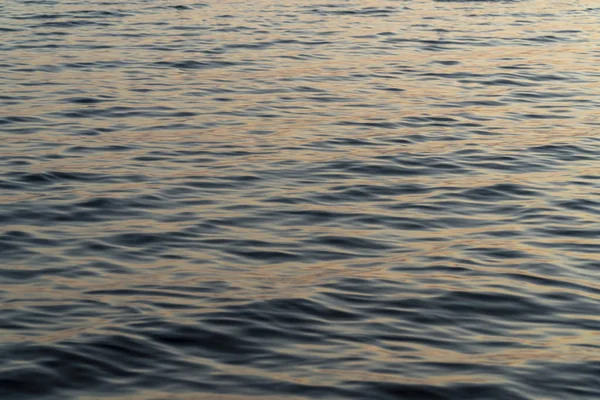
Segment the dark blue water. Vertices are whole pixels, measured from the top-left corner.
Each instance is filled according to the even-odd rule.
[[[0,340],[0,399],[18,399],[287,399],[559,400],[600,398],[600,5],[592,0],[459,1],[323,0],[274,1],[106,0],[6,0],[0,3]]]

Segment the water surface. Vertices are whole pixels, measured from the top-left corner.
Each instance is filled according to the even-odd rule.
[[[600,398],[600,68],[600,6],[592,0],[461,1],[315,0],[280,1],[102,0],[6,0],[0,3],[0,260],[0,298],[0,398],[5,399],[387,399],[528,400]]]

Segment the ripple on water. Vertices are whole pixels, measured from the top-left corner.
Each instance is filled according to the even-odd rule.
[[[549,2],[444,0],[402,3],[392,1],[327,3],[319,0],[238,2],[70,0],[3,1],[0,113],[0,240],[2,312],[0,316],[0,399],[122,398],[127,399],[277,398],[294,399],[596,399],[600,397],[599,284],[600,180],[597,168],[600,146],[594,130],[598,123],[598,8],[590,0]]]

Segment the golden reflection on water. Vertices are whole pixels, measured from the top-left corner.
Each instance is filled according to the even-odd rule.
[[[147,181],[90,185],[65,182],[56,196],[55,203],[104,197],[125,198],[134,193],[151,193],[164,181],[181,186],[192,179],[270,172],[277,177],[240,200],[238,190],[190,196],[191,200],[212,200],[215,205],[189,204],[190,221],[163,222],[145,218],[97,223],[92,233],[87,225],[70,226],[66,236],[81,238],[135,231],[155,233],[194,228],[195,217],[210,211],[210,219],[261,218],[261,212],[288,210],[379,216],[380,225],[358,224],[355,229],[332,224],[305,224],[292,230],[280,220],[257,228],[228,226],[229,239],[261,241],[297,251],[302,239],[324,236],[371,237],[389,245],[393,250],[336,261],[266,263],[245,261],[206,245],[207,234],[189,248],[172,250],[184,259],[140,259],[127,262],[128,278],[116,282],[113,276],[51,277],[52,286],[24,285],[10,287],[12,301],[33,309],[41,303],[93,302],[150,311],[171,321],[184,323],[232,305],[279,298],[318,299],[325,284],[352,278],[399,282],[420,290],[381,296],[391,299],[435,297],[435,293],[460,291],[511,294],[518,276],[524,292],[543,296],[558,292],[600,301],[600,284],[570,264],[599,261],[595,237],[549,237],[537,233],[525,238],[529,221],[483,208],[494,203],[466,198],[468,190],[503,184],[522,185],[538,191],[537,195],[512,196],[502,203],[520,210],[537,210],[536,219],[562,216],[548,205],[575,199],[595,199],[597,193],[588,186],[572,184],[585,175],[598,175],[598,167],[586,159],[563,168],[522,171],[486,167],[460,157],[459,152],[469,148],[491,156],[521,155],[528,150],[534,162],[545,163],[532,149],[557,143],[585,147],[588,139],[596,136],[597,108],[584,106],[599,89],[598,48],[600,37],[593,18],[574,18],[572,26],[536,15],[546,12],[543,1],[497,4],[491,17],[489,3],[415,2],[360,1],[361,7],[386,5],[403,10],[388,17],[366,19],[350,15],[296,15],[283,32],[252,32],[256,43],[286,39],[310,42],[300,34],[310,20],[338,34],[314,47],[308,59],[305,46],[276,46],[256,50],[240,48],[220,54],[218,50],[239,43],[240,32],[211,32],[193,39],[180,32],[164,38],[165,42],[181,41],[189,51],[158,52],[152,49],[162,31],[151,31],[161,16],[142,12],[128,18],[129,24],[145,24],[149,37],[129,40],[120,35],[66,37],[64,44],[77,48],[35,56],[30,50],[14,50],[10,57],[36,71],[14,71],[7,89],[20,89],[16,82],[39,82],[29,91],[39,97],[24,107],[22,103],[5,105],[5,115],[39,115],[39,126],[70,113],[81,113],[75,131],[120,127],[96,136],[83,136],[57,125],[25,139],[6,138],[0,157],[24,157],[35,151],[37,159],[13,169],[29,173],[121,170],[123,160],[142,158],[152,149],[159,154],[170,142],[189,142],[189,156],[135,162],[129,166],[144,171]],[[497,350],[468,353],[407,340],[406,346],[381,340],[340,351],[377,361],[528,367],[533,363],[574,363],[598,359],[584,344],[599,343],[600,335],[589,330],[528,324],[511,329],[515,337],[469,333],[473,342],[498,343]],[[411,155],[422,155],[473,168],[470,174],[367,177],[357,173],[337,185],[329,170],[304,185],[284,172],[289,161],[316,167],[339,161],[359,161],[372,165],[395,156],[401,161]],[[399,381],[394,371],[366,372],[359,366],[342,370],[311,366],[297,369],[296,373],[259,371],[275,379],[306,384],[324,384],[352,380]],[[437,205],[441,200],[461,202],[464,207],[480,204],[477,213],[459,206],[445,210],[443,217],[468,217],[481,225],[404,230],[384,226],[386,219],[402,218],[437,222],[442,216],[434,211],[390,208],[390,204]],[[311,196],[343,190],[335,187],[396,186],[400,184],[433,188],[432,192],[389,195],[385,201],[316,201]],[[220,5],[170,15],[184,24],[215,26],[219,14],[287,6],[264,0],[255,3],[222,1]],[[114,329],[114,314],[89,318],[89,327],[65,319],[62,329],[35,334],[35,341],[50,343]],[[500,381],[497,377],[485,375],[402,376],[405,383],[440,385]],[[172,296],[176,287],[200,287],[215,281],[226,281],[231,290],[185,298]],[[183,62],[197,59],[202,62],[227,61],[235,64],[225,68],[191,69],[156,66],[157,62]],[[81,93],[102,92],[105,102],[86,106],[63,100],[79,94],[62,91],[75,83]],[[1,204],[26,203],[54,195],[40,191],[1,194]],[[579,31],[570,42],[535,46],[537,36],[571,29]],[[324,142],[336,136],[363,141],[368,145],[326,151]],[[91,112],[121,105],[145,108],[157,118],[119,110],[99,116]],[[265,195],[307,200],[290,207],[265,203]],[[569,221],[597,222],[587,210],[568,210]],[[560,284],[544,275],[543,264],[561,265]],[[77,63],[123,63],[121,68],[67,68]],[[213,363],[233,374],[254,375],[254,368]],[[550,82],[527,78],[529,69],[565,78]],[[81,256],[77,262],[122,261],[109,252],[100,256]],[[484,252],[499,249],[523,253],[508,261]],[[435,259],[448,268],[469,268],[470,276],[435,270]],[[455,43],[466,36],[499,45],[460,46]],[[109,145],[124,145],[126,152],[77,152]],[[324,347],[298,344],[286,350],[296,354],[306,351],[317,353]],[[85,39],[111,47],[100,50],[85,50]],[[563,315],[567,319],[599,320],[597,314]],[[3,337],[7,343],[33,339],[20,333]],[[489,85],[499,74],[516,82]],[[46,226],[38,231],[52,236],[61,226]],[[428,48],[428,41],[442,41],[443,52]],[[210,399],[235,400],[243,397],[211,394]],[[445,117],[446,127],[421,119]],[[508,38],[532,40],[532,46],[523,47]],[[368,322],[393,325],[386,317],[374,317]],[[48,249],[44,254],[61,258],[63,249]],[[451,338],[466,334],[458,328],[444,332]],[[233,148],[245,152],[234,157],[222,156]],[[529,270],[513,268],[509,263],[534,265]],[[596,6],[591,0],[577,2],[579,8]],[[129,289],[140,294],[117,295],[113,291]],[[516,233],[516,237],[491,237],[505,231]],[[542,92],[564,97],[526,97]],[[253,29],[268,21],[269,15],[258,18]],[[435,18],[439,33],[431,32],[431,19]],[[15,225],[10,229],[28,231],[32,227]],[[494,106],[476,102],[488,99],[498,102]],[[536,17],[535,30],[524,21]],[[413,35],[420,43],[401,40]],[[440,140],[420,140],[419,134]],[[322,2],[309,0],[308,5],[316,7]],[[586,77],[575,83],[568,76]],[[172,212],[155,210],[155,217]],[[310,87],[310,91],[298,92],[299,86]],[[141,6],[122,4],[124,10]],[[208,46],[218,54],[207,56]],[[190,307],[175,310],[164,305]],[[353,324],[339,326],[351,332]],[[200,266],[187,260],[202,259]],[[145,398],[150,392],[129,399]]]

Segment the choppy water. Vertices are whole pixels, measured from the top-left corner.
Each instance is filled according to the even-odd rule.
[[[475,1],[299,0],[295,1],[79,0],[6,0],[0,3],[0,204],[0,296],[0,399],[165,399],[600,399],[600,8],[597,1]]]

